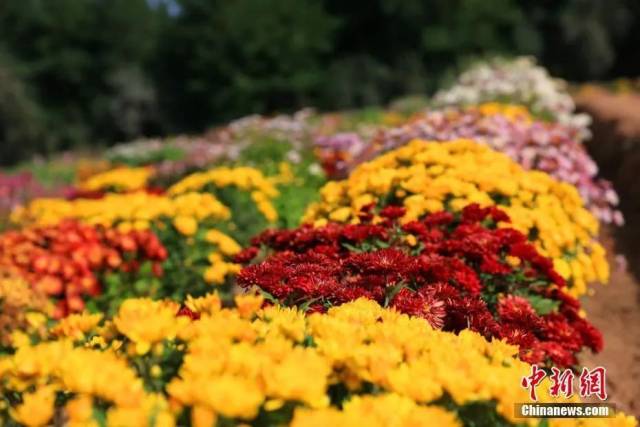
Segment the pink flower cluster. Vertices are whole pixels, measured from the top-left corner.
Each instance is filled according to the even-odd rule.
[[[25,172],[14,174],[4,174],[0,172],[0,221],[3,216],[7,215],[17,206],[23,204],[36,197],[42,197],[48,194],[47,190],[37,181],[31,173]]]
[[[462,110],[456,109],[437,110],[420,114],[401,127],[380,130],[374,138],[366,142],[350,134],[348,139],[336,134],[333,141],[321,140],[319,146],[326,170],[337,177],[342,176],[359,164],[387,151],[401,146],[416,138],[437,141],[445,141],[462,138],[473,139],[509,156],[525,168],[544,171],[560,181],[575,185],[586,205],[601,222],[621,225],[625,222],[618,208],[618,197],[610,182],[597,177],[598,167],[584,147],[577,129],[559,123],[530,120],[525,117],[510,117],[500,114],[485,115],[475,109],[471,108]],[[340,163],[332,166],[329,159],[340,159]],[[345,148],[345,142],[351,143]]]

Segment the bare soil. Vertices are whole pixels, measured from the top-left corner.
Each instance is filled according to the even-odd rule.
[[[610,402],[616,404],[617,408],[635,416],[640,416],[640,402],[636,397],[640,392],[640,286],[637,280],[622,263],[616,261],[613,249],[614,242],[611,230],[605,230],[603,239],[609,253],[612,270],[611,280],[608,285],[594,285],[595,294],[584,298],[583,305],[589,320],[602,331],[604,338],[604,350],[596,355],[584,353],[581,358],[581,363],[589,368],[603,365],[607,370],[607,389]]]
[[[603,366],[607,368],[607,384],[611,401],[630,414],[640,417],[640,402],[635,397],[640,394],[640,93],[615,94],[602,88],[593,87],[579,93],[575,98],[579,109],[588,113],[594,118],[593,137],[587,144],[587,149],[598,164],[602,176],[612,181],[621,199],[621,206],[626,222],[624,227],[603,229],[602,240],[610,255],[612,273],[610,285],[595,287],[595,295],[584,298],[583,303],[589,319],[603,332],[605,340],[604,351],[597,355],[584,355],[582,360],[588,367]],[[620,256],[626,261],[620,264]]]

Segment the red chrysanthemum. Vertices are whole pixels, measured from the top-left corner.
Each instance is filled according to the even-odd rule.
[[[360,217],[362,223],[345,225],[331,223],[322,227],[303,226],[293,230],[267,231],[252,240],[252,245],[235,258],[238,262],[250,263],[265,247],[268,255],[264,261],[244,267],[238,277],[239,285],[246,288],[256,286],[286,305],[304,306],[313,311],[323,311],[327,308],[363,297],[369,298],[407,314],[424,318],[434,327],[456,332],[466,329],[474,330],[488,338],[504,339],[520,347],[522,360],[571,367],[576,353],[586,346],[597,352],[601,347],[602,340],[597,329],[579,316],[579,302],[562,291],[564,282],[554,270],[552,262],[540,254],[521,232],[509,228],[497,227],[497,222],[508,222],[508,217],[497,208],[483,208],[472,204],[456,215],[449,212],[434,213],[420,220],[400,225],[397,221],[404,213],[404,208],[390,205],[379,212],[384,221],[373,224],[375,206],[368,206]],[[518,262],[507,262],[507,257],[516,257]]]

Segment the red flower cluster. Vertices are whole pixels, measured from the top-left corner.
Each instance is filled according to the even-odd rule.
[[[124,233],[111,229],[98,228],[73,221],[65,221],[55,226],[36,228],[17,231],[8,231],[0,236],[0,268],[6,268],[15,271],[27,280],[36,289],[57,300],[56,317],[62,317],[72,312],[82,311],[85,306],[82,296],[97,296],[102,292],[98,274],[109,271],[136,272],[142,263],[146,261],[153,262],[153,271],[156,276],[162,275],[161,263],[168,257],[167,251],[155,234],[149,231],[133,231]]]
[[[256,286],[284,304],[307,307],[312,311],[319,311],[362,297],[369,298],[408,314],[424,317],[434,327],[456,332],[469,328],[489,338],[501,338],[520,346],[522,359],[532,363],[548,363],[564,367],[576,365],[575,354],[586,346],[597,352],[603,347],[600,332],[579,315],[580,303],[563,291],[564,281],[554,270],[550,260],[540,255],[523,234],[511,228],[497,228],[497,223],[510,221],[505,213],[495,208],[483,208],[471,204],[458,215],[443,211],[404,225],[396,222],[404,214],[403,207],[387,207],[378,213],[384,220],[373,225],[371,207],[362,212],[362,224],[331,224],[318,228],[304,226],[293,230],[267,231],[252,240],[252,246],[237,255],[236,262],[250,263],[239,273],[238,282],[244,288]],[[269,255],[261,263],[257,258],[266,251]]]

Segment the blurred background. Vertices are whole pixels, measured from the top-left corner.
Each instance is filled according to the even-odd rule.
[[[385,104],[395,98],[411,94],[428,95],[448,81],[470,61],[486,56],[531,54],[554,75],[576,82],[638,76],[640,72],[640,3],[636,0],[564,0],[542,1],[504,0],[268,0],[1,0],[0,5],[0,163],[5,166],[62,150],[103,147],[142,136],[160,136],[179,133],[198,133],[211,126],[252,113],[290,112],[310,104],[324,111]]]

